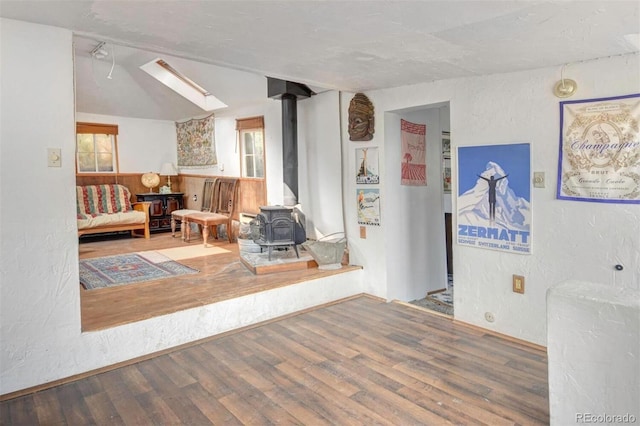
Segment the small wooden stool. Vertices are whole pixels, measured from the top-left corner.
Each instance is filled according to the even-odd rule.
[[[209,228],[213,226],[213,234],[214,238],[218,239],[217,229],[217,225],[226,224],[227,228],[228,242],[233,243],[233,238],[232,221],[230,217],[222,214],[203,212],[199,212],[197,213],[191,213],[183,217],[183,226],[186,230],[186,241],[190,241],[190,232],[191,234],[190,224],[195,223],[201,227],[205,247],[207,247],[207,243],[210,231]]]

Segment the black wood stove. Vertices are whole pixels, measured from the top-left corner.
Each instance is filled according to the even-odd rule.
[[[288,247],[292,245],[298,258],[300,257],[297,248],[297,244],[300,244],[306,240],[306,233],[294,214],[294,209],[282,206],[264,206],[260,208],[261,211],[251,223],[252,228],[252,234],[258,237],[253,241],[262,248],[267,247],[268,251],[268,258],[270,262],[273,248]]]

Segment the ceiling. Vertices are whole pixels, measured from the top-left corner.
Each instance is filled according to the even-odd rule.
[[[171,64],[232,107],[247,105],[266,97],[266,76],[308,84],[315,92],[332,89],[354,92],[374,90],[437,80],[515,71],[568,64],[597,58],[634,53],[640,51],[640,1],[290,1],[62,1],[0,0],[1,17],[67,28],[75,32],[78,111],[127,116],[175,120],[204,114],[202,110],[179,97],[139,70],[139,66],[157,57],[170,58]],[[105,41],[109,57],[97,60],[89,54],[99,41]],[[114,66],[113,79],[104,78]]]

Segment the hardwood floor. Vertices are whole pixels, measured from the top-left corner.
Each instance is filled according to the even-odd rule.
[[[449,424],[478,425],[549,424],[549,414],[546,355],[543,351],[495,336],[407,304],[387,303],[373,297],[361,296],[352,299],[214,338],[141,362],[53,388],[0,403],[0,422],[5,425],[59,424],[63,425],[98,424],[140,425],[145,424],[237,424],[258,425],[281,424],[326,425],[434,425]]]
[[[102,289],[86,290],[81,287],[81,314],[83,331],[92,331],[141,320],[194,307],[205,305],[254,293],[348,271],[360,268],[356,266],[344,266],[343,269],[323,271],[316,268],[262,275],[255,275],[241,264],[237,244],[231,244],[223,240],[215,240],[214,245],[225,249],[230,252],[213,255],[180,260],[184,264],[201,271],[197,274]],[[170,233],[152,234],[152,239],[134,238],[85,243],[80,244],[80,259],[87,258],[202,244],[202,239],[195,239],[188,243],[184,243],[178,238],[172,238]]]

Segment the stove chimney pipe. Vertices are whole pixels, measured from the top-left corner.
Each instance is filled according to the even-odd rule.
[[[267,77],[268,83],[268,97],[274,99],[280,99],[282,108],[283,163],[283,173],[284,189],[283,204],[290,206],[297,204],[298,194],[298,161],[297,138],[297,98],[307,98],[314,94],[308,87],[302,84]]]

